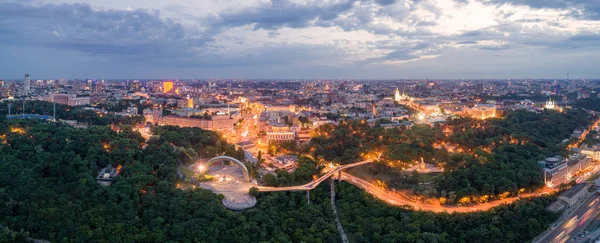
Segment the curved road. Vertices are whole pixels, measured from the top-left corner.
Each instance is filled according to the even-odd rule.
[[[509,204],[523,198],[540,196],[549,192],[548,190],[531,193],[521,194],[520,196],[503,199],[480,204],[475,204],[467,206],[441,205],[417,202],[409,200],[401,194],[383,189],[366,180],[359,178],[344,172],[341,170],[370,163],[374,161],[368,160],[340,166],[339,166],[322,176],[316,180],[306,184],[297,186],[279,187],[257,186],[258,190],[262,192],[293,191],[308,191],[313,189],[326,179],[333,176],[337,172],[341,171],[342,179],[370,193],[376,197],[391,205],[402,206],[409,206],[417,210],[454,213],[455,212],[464,213],[480,211],[485,211],[503,204]]]
[[[397,193],[385,190],[367,181],[349,174],[342,172],[342,179],[368,192],[389,204],[399,206],[410,206],[417,210],[440,212],[446,212],[450,213],[457,212],[464,213],[468,212],[483,211],[505,204],[511,203],[519,199],[523,198],[539,196],[548,192],[541,192],[522,194],[518,197],[514,197],[501,200],[496,200],[491,202],[466,206],[450,206],[422,203],[411,201]]]

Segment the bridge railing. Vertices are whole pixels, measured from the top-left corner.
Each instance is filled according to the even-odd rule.
[[[364,161],[338,166],[336,168],[322,176],[316,180],[310,182],[302,185],[296,186],[278,187],[258,186],[257,189],[263,192],[286,191],[307,191],[313,189],[326,179],[332,176],[337,172],[349,168],[366,164],[374,162],[368,159],[368,161]]]

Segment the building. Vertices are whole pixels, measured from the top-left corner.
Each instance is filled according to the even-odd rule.
[[[473,118],[480,119],[486,119],[496,117],[496,105],[494,104],[477,104],[472,108],[467,111],[467,115]]]
[[[25,74],[24,84],[23,89],[23,94],[21,95],[25,96],[29,95],[30,91],[31,82],[29,74]]]
[[[582,196],[586,194],[590,185],[587,183],[582,183],[574,186],[564,193],[559,196],[559,199],[565,201],[569,206],[573,206],[578,200],[582,198]]]
[[[420,173],[426,173],[424,174],[435,173],[440,173],[444,171],[435,165],[427,163],[424,162],[423,158],[421,158],[421,161],[417,164],[405,170],[406,171],[416,171]]]
[[[594,146],[585,146],[581,148],[581,153],[585,155],[595,161],[600,161],[600,144],[598,144]]]
[[[547,158],[543,161],[539,161],[538,164],[543,166],[543,176],[544,182],[548,188],[554,187],[569,181],[568,180],[568,166],[562,158],[561,159],[559,156]]]
[[[145,109],[143,110],[143,114],[144,116],[146,121],[151,123],[154,124],[158,123],[161,121],[162,117],[162,111],[159,109]]]
[[[163,93],[168,93],[172,91],[173,87],[173,82],[169,81],[165,81],[164,83],[163,81]]]
[[[65,105],[74,106],[89,105],[90,103],[90,96],[84,96],[78,97],[77,95],[73,94],[53,94],[52,97],[53,102],[57,102],[56,103]]]
[[[542,168],[544,182],[546,186],[551,188],[564,184],[568,183],[572,180],[577,173],[586,169],[593,165],[592,163],[592,159],[583,154],[575,154],[566,159],[558,156],[546,158],[546,159],[542,161],[538,161],[538,165]]]
[[[283,125],[278,125],[270,127],[272,128],[267,133],[267,139],[269,144],[275,144],[285,142],[295,142],[297,137],[297,134],[295,130],[291,130],[288,126]]]
[[[197,118],[183,117],[172,115],[167,115],[169,116],[159,117],[157,122],[161,125],[168,125],[184,127],[197,127],[205,130],[218,131],[233,131],[233,127],[237,119],[230,118],[226,115],[220,115],[212,116],[212,120]],[[156,114],[151,114],[152,121],[156,121],[154,115]]]
[[[192,98],[188,95],[187,98],[187,108],[193,108],[194,106],[194,102]]]
[[[315,120],[314,122],[313,120],[312,126],[313,124],[313,128],[317,128],[323,125],[330,124],[335,124],[335,122],[331,120]]]
[[[411,129],[413,125],[413,123],[408,121],[404,121],[404,120],[400,122],[396,122],[381,124],[381,128],[382,127],[387,130],[390,129],[396,128],[405,127],[408,129]]]
[[[241,141],[235,144],[235,148],[238,149],[248,150],[256,147],[253,141],[249,140],[244,140],[246,141]]]
[[[550,100],[546,101],[544,108],[547,109],[555,109],[555,102],[551,99],[553,98],[549,98],[549,99]]]
[[[400,103],[402,101],[407,101],[411,98],[404,93],[404,91],[401,95],[398,88],[396,88],[394,97],[394,101],[398,103]]]
[[[111,165],[109,164],[108,166],[102,169],[99,173],[97,177],[97,181],[100,185],[107,186],[111,184],[113,179],[118,175],[118,170]]]
[[[551,212],[558,212],[566,207],[570,207],[574,205],[579,201],[583,200],[588,191],[590,185],[587,183],[581,183],[574,186],[567,191],[563,193],[558,197],[557,201],[553,202],[548,208]]]

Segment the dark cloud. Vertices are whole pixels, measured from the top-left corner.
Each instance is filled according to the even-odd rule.
[[[568,39],[569,41],[584,42],[590,42],[588,41],[596,42],[600,42],[600,35],[584,34],[579,34],[581,35],[576,35]]]
[[[152,56],[158,57],[188,55],[193,55],[192,49],[201,46],[210,39],[199,35],[188,34],[181,25],[169,19],[161,19],[158,11],[143,9],[132,11],[120,11],[116,10],[96,11],[86,4],[67,4],[55,5],[51,4],[38,6],[14,3],[0,3],[0,37],[0,43],[15,45],[35,45],[56,48],[76,50],[92,54],[105,54],[134,55],[139,57]]]
[[[584,11],[583,15],[581,15],[577,12],[571,12],[570,15],[577,17],[596,20],[600,20],[600,1],[596,0],[492,0],[491,3],[496,4],[501,4],[508,3],[516,5],[524,5],[539,9],[543,8],[560,9],[567,9],[575,7],[582,8]]]
[[[483,32],[478,30],[476,31],[468,31],[463,33],[458,36],[462,37],[473,37],[480,36],[484,33]]]
[[[375,2],[381,5],[389,5],[393,4],[398,0],[375,0]]]
[[[502,45],[500,46],[487,46],[479,47],[480,51],[481,50],[495,51],[511,49],[512,47],[509,45]]]
[[[418,57],[420,56],[410,53],[413,51],[409,49],[404,49],[402,50],[396,50],[389,53],[382,57],[374,58],[370,59],[365,63],[374,63],[390,61],[408,61],[416,59],[420,58]]]
[[[285,0],[272,0],[270,4],[253,9],[235,13],[224,13],[219,15],[215,23],[226,27],[241,26],[249,24],[253,24],[255,29],[273,29],[284,26],[295,28],[306,27],[312,21],[316,20],[329,21],[334,19],[340,14],[350,9],[357,0],[346,0],[333,4],[325,6],[309,5],[298,5]]]
[[[600,46],[600,35],[596,34],[592,34],[584,33],[585,34],[580,34],[572,36],[568,38],[559,40],[542,40],[532,41],[526,42],[527,45],[534,46],[541,46],[549,48],[558,49],[569,50],[590,48],[597,49],[598,46]]]

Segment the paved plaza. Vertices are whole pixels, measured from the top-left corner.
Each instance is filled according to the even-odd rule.
[[[208,170],[207,175],[218,177],[217,181],[211,182],[202,182],[198,184],[202,188],[210,190],[218,194],[222,194],[225,198],[221,201],[226,207],[232,210],[244,210],[255,206],[257,202],[256,198],[249,194],[249,190],[252,186],[256,186],[252,183],[244,182],[242,173],[238,167],[234,166],[212,166]]]

